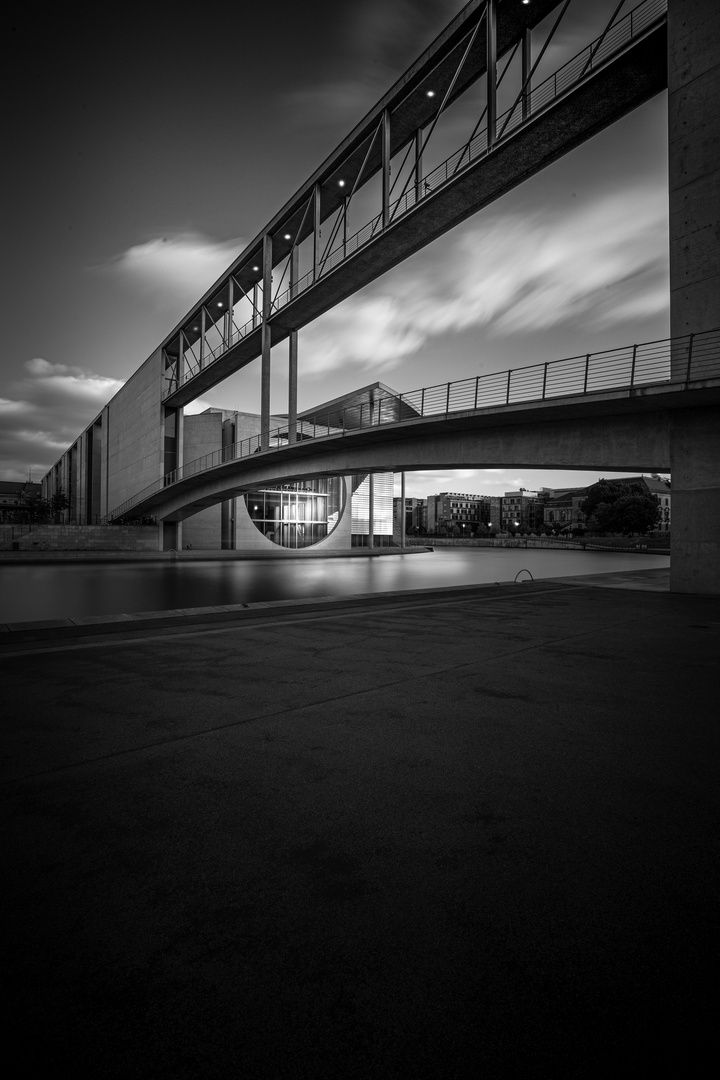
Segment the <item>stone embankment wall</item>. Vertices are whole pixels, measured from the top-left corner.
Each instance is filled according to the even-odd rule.
[[[5,551],[35,552],[40,551],[106,551],[110,552],[125,551],[158,551],[158,528],[153,526],[103,526],[53,525],[34,525],[30,530],[5,528],[0,533],[0,550]]]
[[[448,537],[415,536],[406,538],[405,547],[413,546],[436,547],[448,546],[457,547],[503,547],[520,548],[531,547],[561,549],[582,549],[586,546],[581,541],[553,540],[519,537],[481,538],[467,539]]]
[[[530,537],[481,538],[470,539],[424,536],[426,537],[406,537],[406,547],[417,546],[443,547],[441,546],[478,547],[533,548],[542,549],[634,551],[647,551],[648,553],[669,554],[669,536],[660,539],[659,543],[648,537],[593,537],[586,540],[565,540]]]

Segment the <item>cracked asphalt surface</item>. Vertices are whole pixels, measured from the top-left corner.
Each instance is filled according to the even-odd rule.
[[[717,668],[720,640],[720,599],[541,582],[402,601],[370,598],[350,610],[276,612],[270,617],[64,639],[44,636],[2,654],[4,756],[2,778],[8,987],[6,1056],[22,1059],[24,1073],[70,1071],[76,1078],[324,1077],[608,1077],[677,1067],[692,1075],[714,1046],[718,923]]]

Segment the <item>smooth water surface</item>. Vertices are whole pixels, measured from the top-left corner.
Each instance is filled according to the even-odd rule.
[[[0,565],[0,622],[8,622],[233,604],[334,595],[345,595],[511,581],[525,567],[536,578],[667,567],[670,557],[659,555],[515,548],[439,548],[434,551],[390,556],[319,559],[247,560],[236,561]]]

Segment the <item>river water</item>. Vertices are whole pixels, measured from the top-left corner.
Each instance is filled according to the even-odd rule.
[[[528,569],[535,578],[601,573],[669,566],[669,556],[627,553],[505,548],[447,548],[426,552],[366,558],[305,559],[83,564],[0,564],[0,623],[82,616],[126,613],[335,595],[344,595],[512,581],[520,570]]]

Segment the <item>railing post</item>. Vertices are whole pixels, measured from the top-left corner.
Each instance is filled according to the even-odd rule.
[[[228,280],[228,305],[226,313],[226,327],[225,344],[227,349],[231,348],[232,338],[232,333],[234,306],[235,301],[234,288],[234,278],[231,273]]]
[[[449,412],[450,396],[451,387],[451,383],[449,381],[447,385],[446,402],[446,416]]]
[[[585,367],[584,380],[583,393],[587,393],[588,380],[589,374],[589,368],[590,358],[591,354],[586,354],[586,360]]]
[[[506,392],[506,404],[510,404],[510,394],[511,382],[512,368],[508,372]]]
[[[383,112],[381,124],[382,200],[382,229],[386,229],[390,221],[390,167],[391,145],[390,110],[386,108]]]
[[[522,71],[521,75],[523,88],[522,93],[522,119],[526,121],[530,113],[530,99],[531,91],[530,87],[531,57],[531,31],[528,27],[524,32],[522,43],[521,61],[522,67]]]
[[[543,375],[542,400],[545,399],[547,378],[548,366],[548,362],[545,362],[544,367]]]
[[[316,182],[313,189],[313,266],[312,279],[313,283],[318,280],[320,263],[320,239],[321,217],[321,191],[320,184]]]
[[[478,403],[479,380],[479,376],[477,376],[476,379],[475,392],[474,403],[474,407],[476,410],[478,406],[477,401]]]
[[[636,366],[637,348],[637,344],[634,344],[633,347],[632,358],[631,371],[630,386],[632,387],[634,384],[635,370]]]
[[[492,149],[496,140],[496,125],[497,115],[496,111],[497,77],[497,44],[496,35],[497,31],[496,22],[497,14],[496,10],[497,0],[489,0],[486,9],[486,77],[487,109],[487,146],[488,150]]]
[[[421,398],[421,404],[420,415],[424,417],[424,404],[425,392],[425,388],[422,389]]]
[[[691,372],[693,345],[695,333],[691,333],[689,337],[689,342],[687,363],[686,382],[690,382]]]

